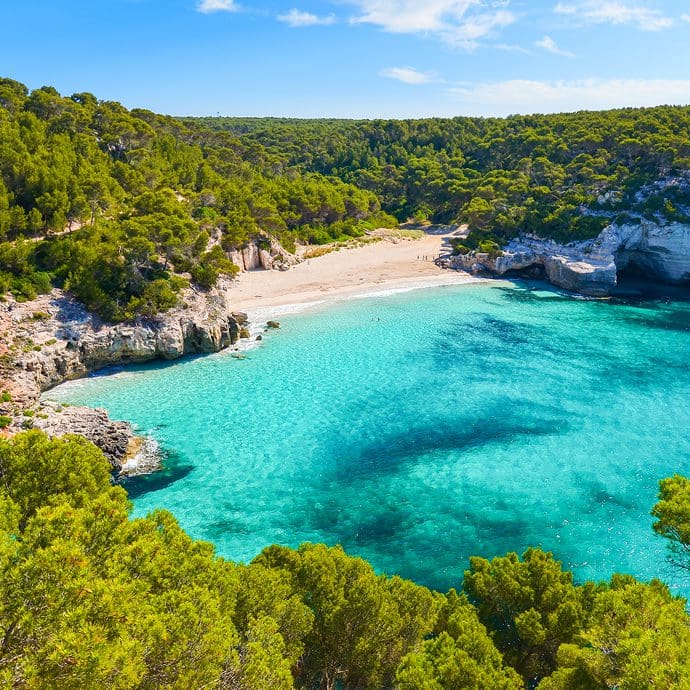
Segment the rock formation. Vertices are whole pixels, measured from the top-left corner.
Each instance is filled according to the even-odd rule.
[[[271,237],[257,239],[249,243],[244,247],[230,253],[229,257],[242,271],[259,270],[287,270],[293,265],[298,262],[298,258],[284,249],[276,239]]]
[[[497,275],[504,275],[510,272],[522,272],[542,266],[546,278],[555,285],[590,296],[607,296],[617,287],[619,273],[632,264],[652,279],[665,283],[676,284],[690,283],[690,225],[675,223],[663,225],[638,218],[639,222],[621,225],[611,224],[594,239],[565,245],[533,236],[524,236],[509,242],[497,256],[474,252],[451,257],[443,262],[445,266],[477,273],[487,272]]]
[[[0,413],[15,417],[10,432],[29,427],[41,428],[51,435],[78,433],[90,439],[103,450],[113,466],[118,472],[136,446],[135,435],[129,424],[111,421],[105,411],[57,406],[40,400],[42,392],[64,381],[110,365],[145,362],[157,359],[172,360],[188,354],[217,352],[237,342],[242,328],[247,322],[247,314],[232,312],[229,296],[230,282],[222,278],[217,287],[207,293],[190,289],[183,295],[180,306],[153,319],[115,325],[104,324],[74,299],[57,289],[29,303],[19,303],[11,298],[0,304],[0,321],[3,326],[0,347],[4,353],[0,370],[0,389],[10,400],[0,404]]]

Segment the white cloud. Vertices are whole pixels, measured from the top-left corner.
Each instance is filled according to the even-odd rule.
[[[574,53],[561,49],[557,44],[554,39],[547,35],[540,40],[535,42],[535,46],[556,55],[568,57],[575,57]]]
[[[334,15],[320,16],[307,12],[295,9],[291,9],[288,13],[276,16],[278,20],[294,28],[321,25],[330,25],[335,23],[336,20]]]
[[[478,40],[490,35],[497,29],[505,28],[514,22],[517,18],[511,12],[504,10],[479,13],[469,17],[465,21],[442,32],[441,36],[447,42],[471,49],[476,47]]]
[[[197,5],[197,11],[208,14],[220,11],[233,12],[239,11],[240,7],[236,4],[234,0],[201,0]]]
[[[632,25],[641,30],[652,31],[658,31],[668,28],[673,25],[673,20],[665,16],[659,9],[652,9],[637,4],[633,5],[617,0],[586,0],[574,3],[566,3],[560,2],[555,6],[554,13],[573,17],[576,21],[588,24],[597,24]]]
[[[490,83],[468,83],[448,90],[460,103],[460,110],[463,114],[500,116],[515,113],[543,113],[568,112],[586,109],[604,109],[624,107],[642,107],[666,104],[690,104],[690,80],[647,80],[625,79],[614,80],[596,79],[545,82],[524,80],[513,80]]]
[[[496,45],[496,48],[505,52],[520,53],[526,55],[532,55],[533,53],[529,50],[517,44],[509,44],[501,43]]]
[[[690,22],[690,14],[684,14],[681,16],[681,20],[685,22]]]
[[[516,18],[514,14],[508,10],[509,0],[345,0],[350,4],[355,5],[361,12],[351,19],[354,24],[372,24],[390,33],[417,33],[434,35],[451,44],[471,49],[477,46],[477,41],[514,22]]]
[[[400,81],[407,84],[416,85],[429,83],[437,80],[435,74],[430,72],[422,72],[410,67],[393,67],[381,70],[380,76]]]

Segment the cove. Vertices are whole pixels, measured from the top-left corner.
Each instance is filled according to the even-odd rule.
[[[128,482],[136,516],[161,508],[171,510],[191,536],[215,543],[218,553],[234,560],[249,560],[268,544],[339,543],[351,554],[367,558],[378,571],[399,574],[440,590],[459,585],[470,555],[490,557],[536,545],[553,552],[580,581],[626,572],[644,580],[660,576],[676,591],[688,594],[688,581],[666,563],[666,542],[653,534],[651,511],[661,477],[690,472],[690,302],[657,300],[632,304],[578,299],[532,284],[493,283],[421,290],[385,297],[358,299],[281,318],[282,330],[265,334],[263,344],[240,361],[226,353],[164,365],[143,366],[66,384],[47,394],[54,400],[107,408],[113,418],[126,419],[157,440],[169,455],[165,472]]]

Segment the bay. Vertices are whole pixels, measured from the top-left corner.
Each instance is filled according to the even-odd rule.
[[[651,511],[661,477],[690,472],[690,303],[657,299],[633,304],[579,299],[532,284],[493,283],[421,290],[385,297],[358,299],[280,318],[282,329],[266,333],[262,344],[241,361],[225,353],[163,365],[148,365],[66,384],[46,394],[54,400],[107,408],[113,418],[126,419],[157,440],[168,455],[164,472],[127,482],[137,516],[161,508],[170,510],[193,537],[208,540],[226,557],[247,562],[272,542],[294,546],[306,541],[342,544],[349,553],[367,558],[378,571],[399,574],[440,590],[459,585],[470,555],[490,557],[535,546],[552,551],[580,581],[626,572],[644,580],[661,576],[674,590],[688,594],[688,581],[666,563],[666,543],[652,532]]]

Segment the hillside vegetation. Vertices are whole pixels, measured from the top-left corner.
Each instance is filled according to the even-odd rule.
[[[65,98],[49,86],[30,92],[14,80],[0,79],[0,294],[9,290],[22,299],[48,290],[53,282],[65,286],[89,307],[110,320],[130,319],[138,315],[151,316],[174,305],[179,291],[191,281],[204,289],[213,286],[221,273],[233,274],[236,270],[227,254],[252,239],[273,235],[291,249],[296,241],[318,243],[363,235],[366,229],[384,221],[375,194],[315,172],[301,174],[259,144],[242,141],[232,133],[192,130],[179,121],[142,110],[129,111],[117,103],[100,101],[86,92]]]
[[[315,172],[338,178],[375,194],[384,210],[400,219],[411,218],[467,223],[472,231],[467,243],[472,249],[487,241],[501,242],[526,232],[566,242],[594,237],[615,218],[646,217],[660,222],[690,219],[690,107],[660,107],[552,115],[515,116],[506,118],[471,118],[361,121],[207,118],[185,120],[199,127],[231,132],[247,143],[258,143],[304,173]],[[667,182],[659,188],[654,184],[660,180]]]
[[[80,437],[52,440],[33,430],[0,445],[0,686],[8,688],[79,690],[103,689],[208,688],[243,690],[363,690],[368,689],[439,690],[537,687],[541,690],[686,688],[690,682],[690,622],[681,599],[672,597],[662,582],[641,583],[628,576],[614,576],[610,583],[576,585],[550,554],[535,550],[491,560],[471,558],[461,592],[437,593],[400,578],[376,574],[364,560],[348,557],[339,547],[306,544],[295,550],[272,545],[247,566],[216,557],[210,544],[191,540],[167,511],[157,511],[142,519],[132,519],[125,490],[111,485],[108,463],[96,448]],[[655,509],[657,530],[672,540],[674,556],[687,568],[690,482],[678,476],[662,483],[661,500]]]
[[[592,237],[613,220],[690,220],[690,108],[675,107],[491,119],[474,118],[374,121],[190,118],[175,119],[105,101],[85,92],[65,97],[49,86],[30,92],[16,80],[0,79],[0,293],[12,292],[20,299],[30,298],[56,284],[69,289],[90,308],[111,322],[154,315],[175,305],[180,290],[191,283],[209,289],[223,273],[232,275],[237,269],[230,260],[231,252],[252,240],[261,243],[274,236],[290,251],[297,242],[319,244],[361,236],[369,229],[410,219],[468,223],[472,232],[456,249],[494,248],[520,233],[527,232],[566,241]]]

